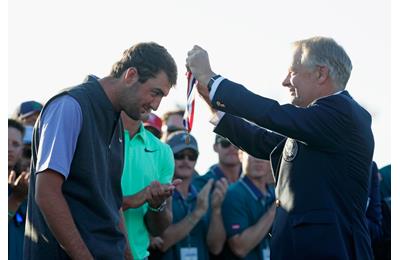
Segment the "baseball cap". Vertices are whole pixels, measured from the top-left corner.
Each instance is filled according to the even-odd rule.
[[[154,128],[161,133],[162,122],[161,118],[156,115],[152,113],[150,113],[148,119],[144,122],[143,123],[144,127],[152,127]]]
[[[22,119],[27,117],[35,113],[35,112],[39,112],[41,111],[43,107],[41,103],[31,100],[33,101],[28,101],[21,103],[19,107],[17,109],[16,116]]]
[[[178,153],[185,149],[190,149],[194,150],[197,154],[199,154],[197,142],[193,135],[189,134],[189,142],[190,143],[186,144],[186,140],[187,134],[185,131],[177,131],[168,136],[166,142],[171,148],[174,154]]]
[[[173,110],[169,111],[163,115],[164,124],[165,124],[162,129],[165,132],[170,133],[181,130],[185,130],[185,128],[183,124],[183,118],[185,111],[184,109],[178,108],[177,110]]]

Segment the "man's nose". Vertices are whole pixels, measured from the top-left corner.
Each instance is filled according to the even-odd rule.
[[[156,111],[158,108],[161,102],[162,98],[163,97],[157,97],[155,98],[154,99],[152,103],[151,102],[151,107],[153,111]]]
[[[282,86],[286,87],[290,87],[291,86],[290,77],[290,73],[288,73],[284,80],[283,79]]]

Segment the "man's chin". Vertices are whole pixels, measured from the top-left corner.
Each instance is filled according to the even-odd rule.
[[[179,171],[181,172],[175,173],[175,177],[182,179],[186,179],[187,178],[192,177],[194,170],[190,170],[187,169],[183,170]]]
[[[145,121],[147,121],[149,119],[150,113],[151,112],[143,112],[145,113],[141,113],[140,118],[140,120]]]
[[[299,106],[298,102],[299,104],[299,102],[295,97],[291,100],[291,104],[295,106]]]
[[[141,115],[139,114],[135,114],[137,113],[133,114],[129,114],[126,112],[124,113],[131,119],[137,121],[141,120],[140,116],[141,118]]]

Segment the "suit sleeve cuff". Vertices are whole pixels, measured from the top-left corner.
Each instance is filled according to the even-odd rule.
[[[215,111],[217,112],[213,113],[212,117],[209,122],[215,126],[217,126],[224,116],[225,114],[225,112],[219,111]]]
[[[217,90],[220,84],[225,78],[221,76],[222,77],[217,78],[213,83],[211,87],[210,94],[209,93],[210,99],[212,101]]]

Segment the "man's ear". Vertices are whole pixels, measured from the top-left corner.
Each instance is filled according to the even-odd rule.
[[[124,81],[129,85],[130,85],[137,82],[139,79],[139,74],[136,68],[134,67],[129,67],[125,72],[123,78],[124,76]]]
[[[240,149],[238,149],[238,155],[240,162],[243,162],[243,160],[245,157],[244,152]]]
[[[317,73],[318,73],[317,75],[317,79],[318,83],[322,84],[323,83],[328,79],[329,75],[329,70],[327,66],[318,66]]]

